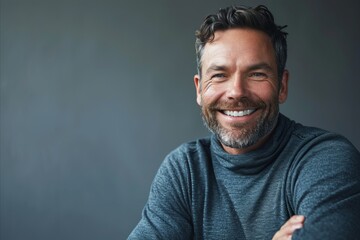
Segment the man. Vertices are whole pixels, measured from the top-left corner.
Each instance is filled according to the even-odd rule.
[[[196,46],[198,65],[198,73],[194,78],[197,95],[197,102],[201,107],[204,122],[213,134],[211,137],[184,144],[168,155],[158,171],[151,188],[149,199],[144,209],[140,222],[130,235],[129,239],[289,239],[356,239],[360,234],[359,224],[360,220],[360,154],[347,140],[340,136],[320,129],[302,126],[279,113],[279,104],[285,102],[288,92],[288,72],[285,67],[287,53],[286,34],[281,27],[276,25],[272,15],[264,5],[255,8],[237,7],[229,7],[207,17],[196,34]]]

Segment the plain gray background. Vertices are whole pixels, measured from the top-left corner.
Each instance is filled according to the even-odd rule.
[[[290,88],[288,102],[282,106],[282,112],[303,124],[321,127],[345,135],[360,149],[359,67],[360,63],[359,2],[342,0],[302,1],[275,0],[271,1],[189,0],[178,1],[162,0],[115,1],[1,0],[1,57],[0,152],[1,162],[0,240],[37,239],[125,239],[138,221],[147,198],[151,182],[164,156],[181,143],[209,134],[202,124],[199,109],[196,104],[193,77],[195,70],[194,33],[206,15],[228,5],[241,3],[247,5],[266,4],[272,11],[278,24],[288,25]]]

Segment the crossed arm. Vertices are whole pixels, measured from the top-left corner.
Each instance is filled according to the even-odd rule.
[[[297,165],[297,169],[293,169],[289,192],[292,210],[296,215],[287,220],[277,232],[269,233],[269,237],[273,237],[272,240],[295,240],[304,239],[308,240],[325,239],[353,239],[360,235],[360,229],[357,225],[360,221],[360,182],[358,177],[360,173],[360,158],[358,152],[354,154],[346,153],[346,149],[327,145],[330,154],[323,155],[323,159],[313,156],[320,152],[315,148],[311,156],[304,156],[302,163]],[[185,204],[179,204],[179,199],[183,199],[185,195],[177,177],[165,175],[170,171],[166,171],[160,175],[164,180],[156,194],[152,194],[155,205],[146,211],[141,222],[128,239],[142,239],[145,233],[153,239],[169,239],[168,236],[173,236],[172,239],[187,239],[194,234],[190,217],[183,215]],[[172,190],[177,188],[179,195],[174,195]],[[154,222],[151,216],[157,216],[157,223]],[[167,210],[171,210],[172,214],[166,215]],[[183,165],[174,169],[184,169]],[[157,214],[163,210],[164,215]],[[162,205],[166,202],[173,205]],[[165,234],[164,229],[169,230]],[[165,199],[169,201],[161,201]]]
[[[273,240],[290,240],[295,230],[302,228],[304,223],[305,217],[301,215],[294,215],[277,231],[272,239]]]

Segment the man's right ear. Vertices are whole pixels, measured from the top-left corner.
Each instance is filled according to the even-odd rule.
[[[201,81],[200,77],[197,73],[195,76],[194,74],[194,82],[196,90],[196,99],[199,106],[203,105],[202,104],[201,97],[201,85],[200,81]]]

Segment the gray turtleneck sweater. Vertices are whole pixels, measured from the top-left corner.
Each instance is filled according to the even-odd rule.
[[[231,155],[225,152],[215,136],[184,144],[168,155],[162,164],[153,182],[148,201],[143,211],[142,218],[128,239],[238,239],[242,240],[271,239],[277,230],[294,214],[304,215],[306,219],[303,228],[294,233],[292,240],[303,239],[309,240],[318,239],[357,239],[360,235],[360,155],[356,148],[343,137],[315,128],[306,127],[292,121],[280,114],[277,126],[269,141],[258,150],[239,155]]]

